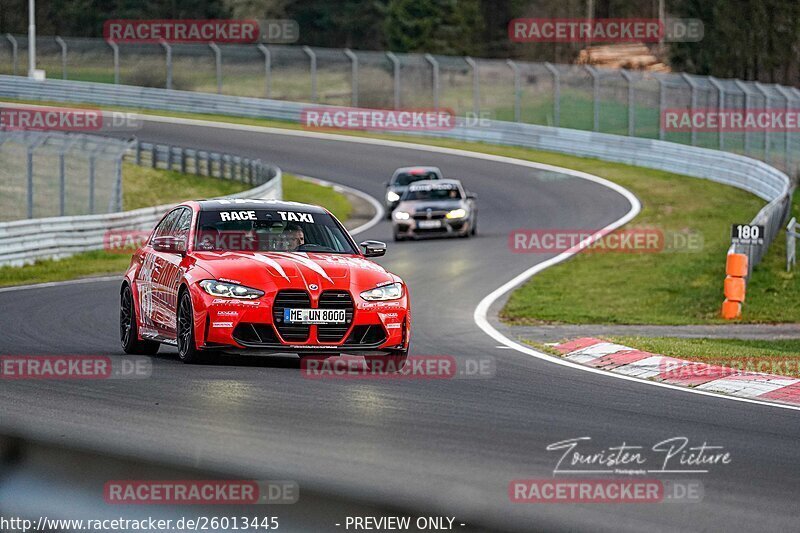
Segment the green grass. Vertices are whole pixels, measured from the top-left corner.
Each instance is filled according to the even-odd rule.
[[[244,184],[221,179],[186,175],[176,172],[125,164],[123,170],[124,206],[126,210],[161,204],[178,203],[187,199],[224,196],[245,190],[248,186]],[[101,250],[78,254],[59,260],[45,260],[21,267],[0,267],[0,287],[68,280],[87,277],[122,273],[130,264],[130,252],[114,253]],[[309,183],[289,174],[283,174],[284,200],[312,203],[326,207],[338,218],[346,220],[350,212],[350,205],[346,197],[331,188]]]
[[[125,163],[123,167],[123,210],[130,210],[162,204],[178,203],[190,199],[199,199],[230,195],[246,190],[249,186],[243,183],[231,180],[184,174],[176,171],[157,169],[139,166],[131,163]]]
[[[609,337],[608,340],[645,351],[662,355],[756,372],[761,372],[799,377],[798,365],[800,364],[800,340],[760,340],[714,339],[705,338],[699,339],[667,337],[648,338],[642,337]]]
[[[30,265],[19,267],[4,266],[0,268],[0,287],[70,280],[94,276],[117,274],[124,272],[128,266],[131,258],[129,253],[115,253],[98,250],[74,255],[60,260],[42,260]]]
[[[701,253],[619,254],[580,254],[563,264],[542,272],[513,293],[502,313],[503,318],[513,323],[542,323],[696,324],[726,322],[719,318],[729,224],[737,220],[749,220],[759,207],[761,202],[746,193],[700,180],[665,176],[657,177],[648,172],[631,182],[621,175],[615,181],[634,191],[643,202],[643,212],[633,225],[652,224],[671,229],[690,228],[702,232],[705,245]],[[785,247],[784,238],[780,236],[773,244],[763,262],[755,268],[748,287],[741,322],[767,323],[796,322],[800,312],[800,275],[784,272]],[[798,212],[798,202],[795,198],[794,211]]]
[[[323,186],[303,180],[297,178],[291,175],[283,174],[283,196],[285,200],[294,201],[313,204],[322,206],[329,210],[333,215],[341,221],[347,220],[350,216],[352,206],[345,195],[335,191],[332,187]]]
[[[741,190],[699,179],[631,166],[534,150],[481,143],[339,130],[340,134],[373,137],[469,150],[546,163],[584,171],[612,180],[634,192],[643,204],[642,212],[628,227],[655,225],[664,230],[681,231],[687,229],[702,233],[705,246],[697,253],[627,254],[581,254],[562,264],[540,273],[513,294],[501,314],[502,318],[513,323],[598,323],[667,324],[720,323],[719,310],[721,304],[725,255],[729,240],[730,224],[750,220],[763,204],[761,200]],[[784,245],[780,237],[773,245],[764,261],[755,270],[750,283],[742,322],[795,322],[800,314],[800,275],[783,273]],[[274,120],[153,111],[140,111],[144,113],[291,129],[302,129],[302,125]],[[795,201],[795,212],[800,213]]]

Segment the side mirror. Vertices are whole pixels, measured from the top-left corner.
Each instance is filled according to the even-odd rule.
[[[186,242],[183,238],[171,236],[161,236],[153,239],[152,244],[153,250],[166,253],[174,253],[182,255],[186,254]]]
[[[364,241],[359,244],[363,248],[365,257],[377,257],[384,256],[386,252],[387,247],[385,243],[378,241]]]
[[[478,197],[476,193],[471,192],[467,192],[466,194],[466,198],[470,200],[477,200]]]

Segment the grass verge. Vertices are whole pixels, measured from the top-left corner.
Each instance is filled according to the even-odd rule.
[[[124,205],[126,210],[155,205],[181,202],[189,198],[208,198],[228,195],[246,189],[247,185],[220,179],[187,175],[176,172],[147,168],[126,164],[123,170]],[[0,267],[0,287],[69,280],[92,276],[116,274],[124,271],[129,265],[130,255],[99,250],[75,255],[59,260],[45,260],[21,267]],[[325,206],[338,218],[345,220],[350,214],[350,205],[346,197],[330,188],[306,182],[288,174],[283,174],[284,200],[312,203]]]
[[[584,171],[612,180],[635,193],[644,206],[640,215],[626,227],[655,226],[666,231],[682,232],[688,229],[701,233],[704,244],[702,250],[691,253],[625,254],[579,254],[567,262],[540,273],[512,294],[500,317],[511,323],[582,323],[671,324],[722,323],[719,313],[730,224],[749,221],[763,204],[761,200],[741,190],[703,180],[655,170],[522,148],[499,146],[481,143],[336,130],[339,134],[373,137],[482,152],[551,164]],[[742,321],[759,323],[794,322],[800,314],[800,276],[783,271],[784,244],[780,238],[772,246],[764,261],[755,270],[748,288]],[[142,113],[291,129],[303,129],[299,124],[265,119],[253,119],[212,115],[138,110]],[[793,212],[800,214],[796,199]],[[108,107],[126,112],[132,109]]]
[[[654,338],[642,337],[609,337],[607,340],[656,354],[748,371],[800,377],[800,340],[758,340],[658,337]]]

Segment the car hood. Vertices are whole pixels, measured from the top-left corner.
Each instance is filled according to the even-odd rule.
[[[289,288],[307,289],[312,284],[321,289],[367,290],[379,284],[399,279],[379,265],[360,256],[352,255],[297,252],[213,252],[199,251],[194,254],[198,266],[208,272],[213,278],[261,289],[268,289],[274,286],[278,289]]]
[[[429,209],[436,211],[443,210],[451,210],[465,207],[464,202],[459,199],[457,200],[418,201],[408,201],[400,203],[397,208],[398,210],[412,213],[419,212],[423,212]]]

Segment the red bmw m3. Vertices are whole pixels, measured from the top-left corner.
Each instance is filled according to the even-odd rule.
[[[144,245],[134,253],[121,287],[120,331],[123,350],[130,354],[156,354],[161,344],[177,345],[179,358],[186,363],[198,362],[209,354],[289,354],[325,356],[344,354],[365,355],[368,361],[389,360],[399,369],[408,355],[411,328],[409,293],[404,281],[367,258],[385,255],[386,244],[368,240],[357,245],[342,224],[324,208],[299,203],[268,200],[223,200],[189,201],[174,208],[162,218]]]

